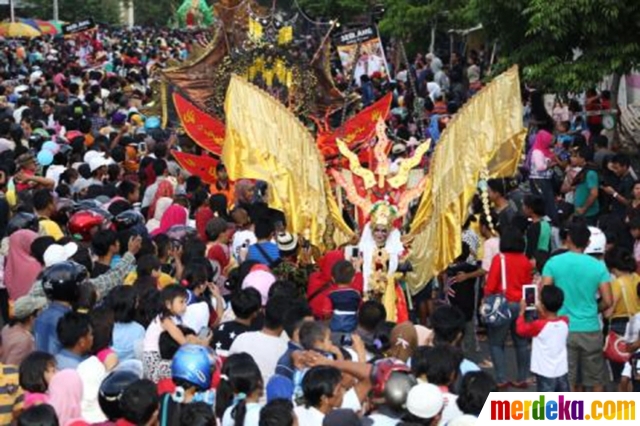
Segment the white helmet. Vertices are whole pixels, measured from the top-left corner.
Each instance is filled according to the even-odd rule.
[[[591,235],[590,236],[589,244],[588,245],[584,252],[585,254],[594,255],[602,255],[605,253],[606,243],[607,243],[605,234],[601,229],[594,227],[589,226],[589,230]]]

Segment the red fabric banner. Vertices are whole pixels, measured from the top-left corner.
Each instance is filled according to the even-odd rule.
[[[202,156],[185,153],[179,151],[173,150],[170,152],[181,167],[192,175],[199,176],[202,180],[204,182],[208,184],[212,184],[216,182],[216,167],[219,161],[209,156],[203,155]]]
[[[336,138],[343,140],[352,151],[356,151],[362,143],[367,141],[373,137],[375,133],[377,121],[381,118],[385,120],[389,113],[392,99],[392,93],[389,93],[373,104],[363,110],[349,120],[340,128],[332,132],[322,131],[318,131],[317,142],[320,150],[324,156],[325,160],[330,160],[338,156],[339,152],[336,142]]]
[[[183,127],[188,136],[199,146],[209,152],[217,156],[221,156],[225,133],[225,125],[219,120],[201,110],[176,92],[173,92],[173,100],[177,113],[180,118]]]

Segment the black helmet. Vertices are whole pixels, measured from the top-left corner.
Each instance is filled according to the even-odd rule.
[[[139,226],[140,225],[144,225],[144,218],[141,213],[135,210],[128,210],[120,213],[115,217],[114,222],[116,227],[118,231],[122,231]]]
[[[130,385],[142,378],[142,372],[140,368],[126,361],[121,364],[104,379],[101,384],[99,389],[98,400],[101,409],[110,421],[114,421],[123,417],[120,407],[120,398],[125,389]]]
[[[38,218],[35,214],[26,212],[18,212],[10,219],[7,225],[6,234],[8,236],[12,235],[16,231],[24,229],[29,229],[35,232],[39,232],[39,223]]]
[[[63,261],[55,264],[45,269],[42,274],[42,285],[45,293],[50,300],[55,300],[64,301],[72,303],[76,301],[79,295],[80,286],[88,277],[87,269],[80,264],[72,261]]]
[[[405,364],[398,360],[393,358],[385,358],[374,363],[371,374],[372,390],[372,396],[376,399],[383,399],[386,405],[395,410],[401,410],[405,404],[410,389],[417,383],[415,378],[411,375],[411,371]]]

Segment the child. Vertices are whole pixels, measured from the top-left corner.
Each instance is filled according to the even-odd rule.
[[[176,352],[171,365],[171,375],[176,388],[175,392],[171,394],[167,393],[161,397],[160,408],[160,424],[167,425],[179,424],[179,420],[184,404],[190,404],[194,402],[203,402],[212,407],[215,400],[215,391],[211,390],[212,377],[215,369],[215,356],[212,350],[198,345],[184,345]]]
[[[212,345],[218,356],[226,357],[231,346],[235,338],[251,329],[252,324],[260,312],[262,302],[260,294],[255,288],[247,288],[234,292],[231,298],[231,306],[235,319],[231,321],[224,322],[214,329]]]
[[[332,269],[332,278],[337,287],[336,289],[330,292],[328,296],[332,305],[332,315],[330,323],[331,332],[335,334],[342,333],[352,334],[357,327],[357,312],[362,300],[361,294],[352,287],[352,282],[355,275],[355,269],[350,261],[342,260],[336,263]]]
[[[245,353],[238,353],[230,356],[226,361],[222,369],[221,379],[219,384],[215,407],[216,416],[221,419],[222,426],[229,426],[258,425],[260,416],[260,411],[263,405],[260,401],[263,394],[264,384],[260,370],[251,356]]]
[[[412,364],[412,370],[419,383],[423,383],[427,382],[439,387],[444,400],[444,407],[442,413],[442,418],[440,424],[445,424],[452,419],[463,414],[457,406],[457,400],[458,396],[450,392],[449,389],[458,379],[460,369],[460,365],[463,359],[461,351],[451,346],[443,345],[437,345],[433,347],[424,347],[415,354]]]
[[[57,330],[58,338],[62,346],[62,350],[55,356],[58,369],[76,369],[81,362],[85,360],[91,351],[93,344],[93,330],[88,315],[75,312],[69,312],[60,319],[57,325]]]
[[[192,343],[208,345],[208,341],[203,343],[199,338],[186,337],[178,327],[182,322],[181,316],[186,312],[187,306],[188,293],[186,289],[178,285],[170,285],[161,290],[160,299],[162,309],[161,313],[151,322],[146,331],[143,346],[143,358],[145,377],[148,377],[155,368],[160,358],[159,353],[159,344],[160,336],[163,331],[167,331],[176,342],[180,345],[184,345],[188,340]]]
[[[525,322],[525,316],[526,304],[524,299],[521,303],[520,314],[516,322],[516,332],[523,337],[533,338],[531,356],[531,370],[536,376],[537,392],[569,392],[567,341],[569,331],[568,326],[568,318],[564,316],[559,317],[557,313],[563,305],[564,295],[561,289],[552,285],[542,287],[540,294],[540,300],[537,305],[538,319],[531,322]]]
[[[56,372],[56,361],[53,355],[45,352],[40,352],[36,351],[28,355],[21,364],[19,370],[19,381],[20,386],[25,392],[24,408],[26,409],[34,405],[48,402],[48,397],[47,392],[49,384],[53,376]]]
[[[117,286],[107,295],[108,304],[113,311],[115,321],[112,339],[112,347],[121,362],[132,359],[141,357],[141,348],[145,334],[145,330],[143,326],[135,321],[136,309],[138,304],[138,300],[135,289],[131,286]]]
[[[533,258],[535,253],[539,251],[549,253],[551,250],[552,231],[551,226],[547,220],[543,219],[545,216],[545,205],[544,200],[541,196],[535,195],[529,195],[524,198],[524,203],[523,212],[529,218],[531,222],[528,227],[526,233],[526,248],[525,253],[529,259]]]

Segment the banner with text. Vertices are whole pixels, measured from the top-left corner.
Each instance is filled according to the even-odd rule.
[[[362,75],[367,75],[370,77],[378,72],[382,77],[387,78],[388,74],[387,64],[381,39],[375,26],[371,25],[369,26],[349,31],[339,34],[334,40],[345,75],[350,77],[354,75],[356,84],[360,86],[360,79]],[[360,46],[358,58],[355,57],[358,50],[358,46]],[[352,73],[355,66],[355,74]]]

